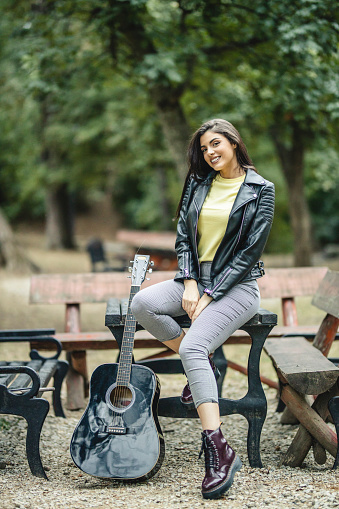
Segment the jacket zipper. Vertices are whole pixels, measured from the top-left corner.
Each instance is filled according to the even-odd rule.
[[[184,253],[185,256],[186,254],[187,259],[186,263],[186,267],[184,269],[184,273],[187,278],[189,277],[189,271],[188,269],[189,265],[189,261],[188,259],[189,255],[188,252]]]
[[[210,295],[217,289],[224,280],[229,273],[234,269],[230,268],[227,271],[215,287],[210,290],[208,289],[206,289],[203,291],[209,295]]]
[[[233,256],[234,256],[236,248],[239,243],[242,231],[245,215],[247,209],[248,203],[247,203],[244,210],[242,220],[241,225],[237,239],[237,241],[233,251]]]
[[[196,204],[194,200],[193,201],[196,210],[197,216],[197,218],[195,226],[195,249],[198,265],[198,275],[200,278],[200,266],[198,253],[197,246],[197,231],[199,215],[198,209]]]

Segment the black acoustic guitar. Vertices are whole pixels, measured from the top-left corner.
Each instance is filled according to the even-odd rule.
[[[93,476],[121,480],[144,480],[150,478],[160,469],[165,453],[165,445],[157,414],[157,409],[160,392],[160,382],[152,370],[141,365],[132,364],[132,358],[136,321],[130,309],[132,299],[139,290],[146,274],[149,263],[149,255],[135,255],[132,271],[132,283],[120,355],[119,363],[103,364],[96,368],[92,375],[90,383],[90,396],[88,405],[72,436],[70,450],[73,461],[82,471]]]

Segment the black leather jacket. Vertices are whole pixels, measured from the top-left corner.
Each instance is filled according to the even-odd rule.
[[[243,281],[256,279],[264,275],[263,264],[259,259],[263,251],[272,225],[274,210],[274,184],[262,177],[253,170],[248,169],[244,180],[237,195],[230,214],[225,234],[215,254],[211,268],[211,284],[204,291],[215,300],[219,299],[237,283]],[[199,280],[200,270],[197,245],[197,227],[199,215],[215,174],[213,170],[207,177],[198,182],[192,178],[187,186],[183,201],[177,228],[176,248],[179,270],[174,279],[180,281],[187,279]]]

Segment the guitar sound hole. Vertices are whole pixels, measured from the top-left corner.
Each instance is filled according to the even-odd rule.
[[[114,407],[121,410],[125,409],[132,403],[133,395],[133,394],[129,387],[123,386],[117,386],[115,387],[114,387],[110,394],[110,401],[113,406]]]

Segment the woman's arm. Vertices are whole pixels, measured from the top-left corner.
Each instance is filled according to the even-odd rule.
[[[175,277],[176,280],[180,280],[193,279],[198,280],[198,275],[193,263],[192,250],[192,246],[187,231],[187,217],[190,200],[193,190],[193,181],[191,180],[187,186],[179,216],[177,227],[177,234],[175,246],[178,262],[179,272]]]

